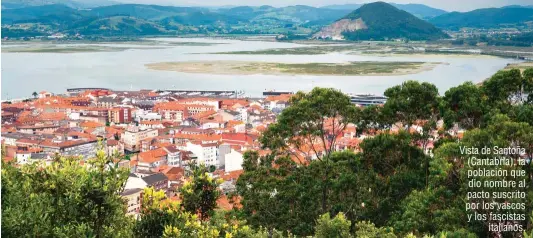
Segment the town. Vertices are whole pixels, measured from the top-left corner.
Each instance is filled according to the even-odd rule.
[[[226,91],[206,92],[146,90],[134,91],[117,91],[101,88],[88,88],[86,89],[69,89],[66,94],[56,95],[45,91],[34,93],[31,99],[6,101],[2,103],[2,145],[5,152],[4,160],[20,165],[38,162],[50,164],[56,155],[82,157],[81,164],[84,160],[94,157],[98,149],[102,149],[109,155],[119,155],[118,166],[131,171],[122,195],[129,200],[128,214],[135,216],[140,212],[140,198],[144,188],[149,187],[159,190],[164,190],[168,197],[172,198],[177,196],[176,192],[186,179],[185,173],[191,163],[207,165],[213,177],[224,179],[220,189],[226,194],[235,190],[235,184],[242,171],[243,155],[244,151],[251,150],[262,151],[258,139],[261,134],[289,104],[293,92],[264,92],[264,97],[256,98],[239,98],[239,92]],[[356,136],[356,126],[352,125],[346,128],[335,150],[358,150],[358,144],[366,135]],[[386,97],[367,95],[351,95],[351,102],[359,106],[378,105],[385,103]],[[222,196],[217,203],[221,209],[233,209],[226,196]],[[311,153],[302,152],[293,160],[310,159]]]
[[[221,185],[222,192],[227,193],[233,191],[238,177],[242,172],[243,152],[247,150],[261,150],[258,138],[267,127],[276,120],[276,116],[288,106],[292,92],[264,92],[265,97],[257,98],[238,98],[239,93],[230,91],[212,92],[163,91],[151,90],[129,91],[115,91],[99,88],[71,89],[65,94],[57,95],[44,91],[37,93],[30,99],[6,101],[2,103],[2,145],[5,151],[4,160],[20,165],[38,162],[49,164],[53,161],[55,155],[83,157],[82,161],[94,157],[98,149],[103,148],[108,155],[122,155],[118,165],[131,171],[123,195],[129,201],[128,214],[137,215],[140,209],[140,198],[144,187],[150,187],[165,191],[170,198],[177,196],[175,192],[186,180],[185,173],[190,163],[203,164],[208,167],[213,176],[225,180]],[[356,128],[353,126],[346,128],[343,138],[337,146],[339,150],[348,149],[357,150],[357,145],[361,139],[356,136]],[[366,95],[353,95],[352,102],[360,106],[384,104],[385,97]],[[227,209],[232,208],[226,197],[222,196],[218,202],[220,208]],[[300,157],[305,158],[310,154],[301,153]]]

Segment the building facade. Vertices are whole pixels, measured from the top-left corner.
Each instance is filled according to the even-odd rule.
[[[152,129],[140,130],[139,127],[133,126],[127,128],[127,129],[123,134],[121,138],[124,144],[124,150],[131,152],[139,152],[141,147],[141,141],[146,139],[148,138],[152,138],[158,136],[158,130],[154,129]]]

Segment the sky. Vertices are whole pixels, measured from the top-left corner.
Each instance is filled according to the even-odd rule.
[[[377,1],[367,0],[115,0],[120,2],[165,5],[188,6],[218,6],[233,5],[237,6],[248,5],[264,5],[279,6],[298,5],[321,6],[335,4],[351,4],[355,3],[359,4]],[[383,0],[385,1],[405,4],[406,3],[418,3],[441,9],[448,11],[468,11],[480,8],[499,7],[510,5],[533,5],[533,0]]]

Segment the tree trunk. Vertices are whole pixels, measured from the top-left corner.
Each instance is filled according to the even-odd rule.
[[[328,212],[327,207],[327,193],[329,188],[328,184],[329,180],[329,168],[330,170],[329,163],[329,158],[327,158],[327,159],[324,163],[326,164],[324,177],[323,177],[322,196],[322,212],[324,213]]]

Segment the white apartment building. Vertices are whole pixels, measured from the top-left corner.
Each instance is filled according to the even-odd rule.
[[[218,156],[218,144],[216,143],[195,143],[187,142],[186,149],[191,152],[197,157],[196,162],[198,165],[203,164],[207,166],[211,166],[212,165],[217,167],[217,168],[221,166]]]
[[[226,173],[244,169],[242,168],[243,160],[243,153],[240,152],[232,149],[231,152],[225,155],[225,171]]]

